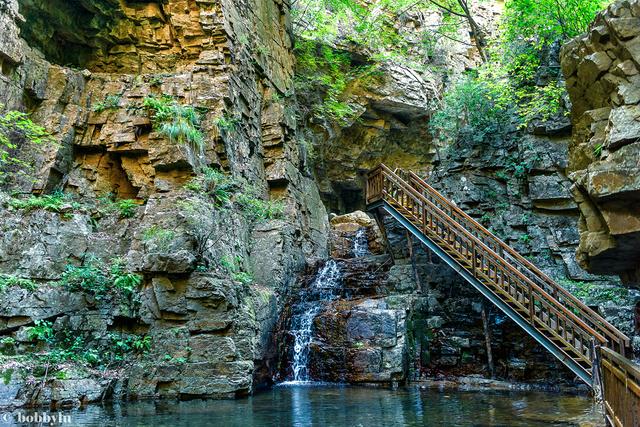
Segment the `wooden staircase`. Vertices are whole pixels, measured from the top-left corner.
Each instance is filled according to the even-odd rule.
[[[541,344],[586,383],[592,386],[592,379],[596,346],[606,347],[624,356],[630,344],[629,338],[546,275],[531,263],[469,216],[412,172],[394,171],[381,164],[368,175],[366,194],[368,209],[379,215],[386,212],[396,219],[418,239],[452,267],[472,285]]]

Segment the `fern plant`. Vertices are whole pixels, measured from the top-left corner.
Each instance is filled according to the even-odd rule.
[[[202,155],[205,143],[205,139],[200,127],[201,123],[200,113],[193,106],[183,105],[179,104],[173,97],[166,95],[159,97],[148,96],[144,100],[144,106],[150,112],[153,125],[156,131],[168,138],[171,142],[186,148],[188,158],[194,168],[200,168],[199,160]]]

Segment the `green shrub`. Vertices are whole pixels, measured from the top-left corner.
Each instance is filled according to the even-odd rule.
[[[97,300],[104,299],[107,295],[116,293],[128,298],[131,298],[137,288],[142,282],[142,277],[136,274],[124,271],[124,267],[122,261],[115,258],[109,268],[95,258],[89,257],[82,266],[67,265],[58,284],[72,291],[82,291],[94,296]]]
[[[587,304],[605,304],[609,303],[618,304],[622,304],[629,296],[629,289],[623,286],[608,286],[568,279],[558,280],[561,285],[575,296],[583,301]]]
[[[237,127],[240,121],[237,117],[232,117],[225,115],[215,118],[214,123],[219,130],[225,132],[230,132],[236,130]]]
[[[252,274],[243,270],[243,258],[239,256],[231,257],[227,256],[223,256],[219,262],[222,267],[229,273],[234,280],[246,285],[253,283],[254,279]]]
[[[103,214],[108,214],[117,213],[122,218],[132,218],[136,213],[138,205],[135,199],[127,199],[115,200],[117,196],[113,193],[107,193],[98,198],[99,211]]]
[[[161,228],[157,225],[152,225],[144,230],[142,238],[144,242],[152,243],[155,244],[160,251],[167,251],[175,237],[175,233],[173,230],[169,230]]]
[[[142,277],[141,275],[125,271],[124,268],[123,261],[119,259],[114,259],[112,263],[110,271],[113,281],[113,285],[117,291],[128,297],[132,296],[142,283]]]
[[[593,20],[598,12],[611,2],[610,0],[510,0],[506,4],[502,28],[504,37],[510,41],[522,39],[548,44],[558,40],[566,40],[585,32],[589,25]]]
[[[141,354],[146,354],[152,348],[152,338],[149,336],[124,336],[120,334],[112,333],[108,335],[111,343],[110,358],[116,361],[121,361],[125,359],[126,355],[130,353]]]
[[[188,182],[185,186],[185,188],[196,193],[207,194],[212,197],[216,205],[224,205],[228,203],[233,193],[239,186],[237,182],[231,177],[220,171],[210,168],[204,167],[199,175]]]
[[[70,196],[67,195],[61,192],[54,192],[56,193],[38,196],[33,195],[26,199],[22,199],[12,198],[9,202],[9,206],[18,209],[22,209],[28,211],[39,209],[48,210],[54,212],[59,212],[64,204],[70,202]],[[79,206],[77,203],[71,205],[75,208],[78,208]]]
[[[107,342],[102,339],[97,341],[88,342],[85,338],[76,331],[65,329],[54,334],[49,321],[45,325],[38,324],[28,331],[33,331],[34,340],[45,342],[48,346],[47,351],[36,355],[37,360],[50,365],[71,361],[84,363],[94,367],[101,366],[107,366],[124,361],[129,354],[146,354],[152,346],[152,341],[150,336],[128,335],[112,332],[105,337]]]
[[[121,95],[108,95],[103,101],[96,103],[93,107],[93,112],[100,113],[107,110],[111,110],[118,109],[121,98]]]
[[[37,125],[30,119],[28,114],[12,110],[0,115],[0,183],[4,183],[7,179],[10,172],[24,176],[29,176],[33,171],[33,166],[28,162],[17,157],[18,141],[21,140],[36,146],[54,142],[53,137],[48,133],[44,127]],[[0,103],[0,111],[4,110],[4,105]]]
[[[251,284],[254,280],[253,275],[247,272],[242,271],[240,272],[232,273],[232,278],[237,281],[245,285]]]
[[[346,91],[348,83],[359,75],[358,71],[351,68],[349,57],[347,53],[338,51],[320,42],[301,39],[296,45],[295,51],[297,72],[295,82],[297,91],[309,101],[311,101],[309,106],[312,114],[316,119],[334,121],[341,125],[345,125],[355,118],[357,111],[346,96]],[[321,94],[319,99],[311,94]]]
[[[34,323],[35,326],[29,327],[26,331],[28,338],[33,341],[44,342],[51,342],[54,335],[53,330],[53,326],[52,322],[44,320],[35,320]]]
[[[435,113],[430,122],[431,131],[435,137],[443,143],[450,144],[465,141],[475,144],[481,143],[487,140],[503,137],[509,128],[513,113],[502,97],[502,91],[483,80],[478,79],[471,76],[466,76],[457,82],[445,95],[440,109]]]
[[[19,277],[11,275],[0,274],[0,292],[8,288],[13,287],[19,287],[26,290],[31,291],[35,290],[38,285],[32,280]]]
[[[521,242],[524,244],[528,244],[532,241],[532,237],[529,234],[525,233],[519,236],[520,243]]]
[[[122,218],[130,218],[134,216],[136,212],[137,204],[134,199],[123,199],[116,202],[117,207]]]
[[[159,133],[168,138],[172,142],[182,145],[189,146],[196,149],[201,149],[204,145],[204,136],[200,129],[200,115],[194,107],[179,104],[173,97],[165,95],[159,97],[155,97],[151,96],[144,99],[144,105],[151,113],[151,117],[154,127]]]
[[[258,222],[273,219],[281,219],[284,215],[284,203],[280,201],[264,200],[258,197],[256,191],[252,189],[248,189],[243,192],[238,194],[236,198],[236,202],[239,206],[244,214],[249,220]]]
[[[86,261],[84,265],[78,266],[68,264],[58,283],[70,291],[82,291],[93,295],[98,299],[103,298],[107,293],[111,284],[108,275],[104,272],[104,267],[96,258],[91,258]]]

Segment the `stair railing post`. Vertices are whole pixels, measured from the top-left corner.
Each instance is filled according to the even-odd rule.
[[[528,283],[529,304],[529,309],[530,321],[532,325],[534,324],[535,308],[534,295],[531,283]]]
[[[592,387],[594,395],[594,398],[597,404],[604,404],[605,394],[601,365],[599,350],[599,347],[595,345],[595,340],[591,340],[592,358],[593,362],[592,367]],[[608,424],[606,413],[607,414],[606,408],[604,412],[605,420],[605,424]]]
[[[477,277],[476,270],[476,264],[477,260],[476,255],[476,248],[475,241],[472,240],[472,275],[475,277]]]

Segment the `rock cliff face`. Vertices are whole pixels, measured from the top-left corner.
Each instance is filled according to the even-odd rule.
[[[574,123],[573,141],[570,147],[568,171],[573,182],[572,195],[580,210],[580,243],[577,253],[581,266],[596,274],[619,274],[624,280],[637,283],[640,279],[640,182],[639,178],[640,156],[640,3],[636,1],[617,1],[598,16],[587,34],[572,41],[562,49],[562,68],[567,80],[567,86],[572,102],[572,119]]]
[[[455,37],[461,44],[441,37],[428,54],[421,50],[422,41],[434,38],[431,30],[443,24],[443,14],[437,10],[425,11],[408,10],[395,25],[396,30],[410,46],[406,56],[414,62],[408,65],[407,58],[392,61],[379,67],[373,78],[369,75],[352,80],[346,90],[349,103],[356,112],[347,123],[336,125],[312,117],[304,122],[313,143],[315,163],[314,172],[323,200],[331,212],[345,213],[364,208],[364,183],[367,172],[383,161],[390,166],[411,169],[417,172],[429,171],[438,154],[428,127],[430,117],[438,108],[447,83],[465,70],[477,66],[480,60],[465,24],[461,24]],[[487,29],[492,29],[500,12],[500,5],[479,2],[472,5],[474,16]],[[338,40],[336,48],[345,52],[355,65],[370,65],[370,57],[377,53],[356,48],[346,40],[343,45]]]
[[[0,102],[5,108],[28,111],[35,122],[43,124],[57,141],[44,147],[20,146],[15,155],[36,164],[34,176],[8,183],[13,191],[36,194],[63,191],[72,199],[57,212],[11,208],[11,197],[2,194],[0,256],[0,273],[38,281],[38,288],[29,296],[20,288],[4,289],[0,320],[0,335],[30,346],[23,332],[37,320],[50,321],[55,332],[70,331],[97,345],[109,344],[109,333],[148,335],[153,343],[149,354],[127,372],[128,383],[121,384],[123,393],[142,396],[175,395],[230,396],[247,393],[269,378],[269,338],[280,308],[279,295],[306,262],[326,256],[328,224],[318,191],[300,159],[295,133],[297,123],[287,107],[294,65],[288,28],[288,5],[280,1],[207,1],[123,2],[103,0],[60,2],[11,0],[0,8]],[[70,266],[86,265],[91,260],[105,264],[118,257],[128,270],[144,276],[136,309],[119,312],[117,299],[98,300],[51,285]],[[283,201],[285,218],[256,223],[236,208],[220,209],[204,194],[183,187],[194,177],[196,163],[218,168],[236,182],[249,182],[258,198]],[[142,102],[149,96],[170,95],[177,104],[193,106],[202,115],[201,128],[206,143],[200,153],[174,143],[155,129]],[[135,200],[131,219],[100,207],[106,195],[117,200]],[[10,399],[18,402],[29,394],[18,382]],[[69,401],[82,400],[82,390],[70,393]],[[253,278],[249,287],[238,273]]]
[[[443,43],[420,72],[398,64],[381,69],[376,81],[355,81],[346,89],[358,112],[354,120],[339,126],[309,121],[299,124],[293,88],[294,63],[287,2],[280,0],[167,0],[161,1],[79,0],[8,0],[0,6],[0,110],[26,110],[54,136],[56,144],[18,146],[14,155],[36,166],[32,176],[17,175],[0,190],[0,274],[36,281],[36,288],[0,287],[0,354],[0,370],[10,386],[0,390],[0,406],[28,403],[68,405],[113,396],[231,397],[246,394],[271,381],[279,349],[272,336],[286,300],[305,286],[296,274],[330,253],[335,258],[352,258],[354,237],[363,227],[372,255],[346,261],[343,294],[316,317],[310,368],[315,378],[335,381],[390,382],[448,373],[487,373],[480,296],[392,224],[387,224],[395,264],[391,262],[373,220],[363,213],[333,218],[330,230],[325,207],[338,213],[363,208],[364,173],[381,161],[424,174],[434,186],[552,276],[610,292],[617,281],[600,275],[614,270],[629,280],[638,277],[638,157],[638,51],[640,8],[635,2],[618,2],[597,20],[590,34],[564,47],[562,63],[573,104],[573,138],[568,118],[560,116],[516,131],[494,144],[436,147],[428,133],[428,122],[449,76],[477,63],[476,51]],[[126,339],[149,337],[151,348],[133,362],[105,374],[89,369],[72,370],[59,377],[45,376],[31,363],[10,357],[42,350],[28,332],[42,321],[49,322],[55,336],[78,336],[90,347],[104,349]],[[498,377],[530,381],[567,380],[548,355],[501,315],[489,312]],[[155,126],[144,100],[165,95],[178,105],[193,107],[201,116],[200,128],[206,144],[200,149],[174,143]],[[104,297],[55,284],[75,268],[116,265],[142,278],[134,297],[110,293]],[[192,185],[204,165],[222,172],[230,183],[227,192],[240,193],[248,183],[256,200],[283,201],[283,217],[256,222],[237,202],[219,203],[208,189]],[[631,336],[631,293],[602,310]],[[405,16],[398,31],[419,42],[421,31],[442,17],[434,16]],[[28,196],[65,192],[63,203],[51,210],[20,207]],[[315,139],[316,151],[313,172],[299,138],[303,132]],[[119,201],[130,201],[131,214],[120,215],[116,206]],[[478,20],[492,20],[495,9],[478,10]],[[362,52],[349,52],[354,63],[362,62]]]
[[[491,143],[460,142],[439,148],[428,133],[428,122],[447,84],[444,69],[455,75],[461,63],[473,67],[473,52],[458,51],[444,44],[440,53],[449,57],[448,66],[431,59],[434,66],[429,71],[412,71],[404,68],[383,68],[379,79],[365,85],[355,80],[347,91],[361,108],[359,119],[342,126],[337,131],[326,131],[319,143],[315,171],[322,195],[329,210],[340,212],[361,208],[364,176],[369,168],[383,161],[390,167],[410,168],[425,177],[436,188],[510,245],[592,306],[598,306],[601,313],[631,337],[635,335],[633,309],[638,300],[638,292],[619,289],[619,280],[605,275],[611,273],[609,258],[603,260],[600,268],[589,268],[585,271],[584,245],[595,241],[597,235],[610,240],[610,235],[604,228],[594,229],[598,234],[589,234],[588,227],[604,225],[609,216],[625,231],[615,238],[635,239],[633,192],[627,192],[637,174],[637,153],[621,149],[614,183],[620,183],[620,199],[613,195],[609,214],[603,216],[577,189],[576,163],[586,151],[578,149],[575,140],[586,132],[583,122],[577,119],[585,111],[576,100],[576,90],[583,106],[587,100],[599,99],[606,81],[623,85],[622,67],[629,73],[623,86],[616,86],[612,93],[622,90],[616,102],[624,103],[622,93],[629,100],[638,82],[635,82],[635,64],[629,54],[616,53],[621,58],[617,63],[608,56],[599,55],[608,68],[614,69],[614,61],[620,70],[606,74],[606,70],[593,72],[600,83],[579,83],[581,77],[595,68],[587,61],[582,72],[575,69],[567,74],[567,85],[573,102],[573,123],[567,111],[572,107],[566,99],[561,112],[548,120],[533,120],[524,130],[514,126],[505,137]],[[437,339],[423,339],[424,349],[418,345],[415,350],[430,359],[421,366],[425,372],[482,372],[480,297],[467,289],[453,271],[439,272],[437,261],[428,258],[418,270],[423,281],[431,284],[432,297],[406,303],[415,308],[415,322],[407,322],[416,337],[435,335]],[[491,315],[497,346],[506,350],[499,356],[503,376],[531,380],[533,371],[545,372],[542,377],[551,375],[540,368],[554,363],[544,358],[542,349],[520,337],[516,342],[528,342],[523,346],[509,346],[511,337],[525,335],[498,314]],[[543,65],[536,79],[544,85],[546,76],[559,72],[559,46],[554,46],[545,56]],[[627,251],[612,254],[616,262],[638,267],[633,240],[621,240],[618,249]],[[618,25],[634,26],[633,7],[624,6],[618,14],[623,19]],[[420,19],[397,24],[406,31],[420,33]],[[571,45],[563,51],[563,67],[566,72],[568,52],[587,55]],[[479,16],[492,16],[493,10],[479,11]],[[623,195],[632,195],[631,201],[621,202]],[[601,166],[613,167],[611,158]],[[601,127],[598,136],[604,139],[605,129]],[[636,39],[627,34],[624,38],[630,42]],[[633,128],[633,120],[627,120],[627,126]],[[358,52],[349,52],[358,58]],[[608,155],[605,147],[602,156]],[[634,136],[627,143],[635,142]]]

